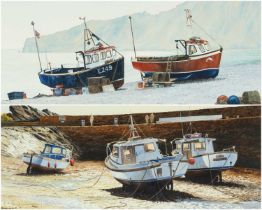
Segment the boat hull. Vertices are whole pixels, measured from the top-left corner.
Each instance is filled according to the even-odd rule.
[[[215,152],[217,153],[210,154],[206,154],[193,157],[195,160],[195,164],[189,166],[187,173],[187,174],[191,174],[195,173],[196,174],[200,174],[201,172],[210,171],[220,171],[227,170],[235,166],[238,157],[238,153],[236,152]]]
[[[219,68],[222,54],[221,50],[201,55],[194,56],[190,56],[187,58],[180,60],[175,60],[171,62],[170,73],[170,78],[179,80],[200,79],[215,78],[219,72]],[[153,73],[163,73],[167,71],[168,60],[158,61],[153,58],[147,60],[141,61],[138,59],[132,61],[133,68],[143,73],[144,73],[144,77],[151,77]]]
[[[125,185],[133,185],[144,184],[149,185],[153,183],[168,183],[174,178],[184,176],[188,168],[188,161],[181,161],[182,157],[166,160],[160,160],[150,161],[146,163],[142,164],[136,164],[128,165],[123,167],[117,164],[110,160],[110,157],[108,157],[105,162],[106,167],[111,170],[112,175],[116,180]]]
[[[97,67],[85,70],[80,68],[63,68],[55,69],[51,71],[45,71],[38,74],[41,83],[51,88],[56,88],[57,86],[61,86],[64,88],[80,88],[88,86],[88,78],[95,77],[100,77],[109,78],[112,83],[116,89],[120,88],[124,83],[124,58],[122,58],[107,64]]]
[[[70,163],[69,160],[58,160],[46,157],[44,157],[40,155],[33,155],[32,160],[32,162],[31,159],[31,155],[27,154],[24,154],[22,158],[23,162],[30,166],[33,169],[44,171],[53,172],[58,172],[63,170],[68,167],[69,163]],[[31,165],[30,162],[30,160],[31,161]]]

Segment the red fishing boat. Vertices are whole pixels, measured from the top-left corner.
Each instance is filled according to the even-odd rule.
[[[155,57],[145,56],[137,56],[135,51],[135,58],[132,58],[132,65],[134,69],[140,71],[142,78],[150,78],[155,73],[170,73],[170,79],[176,80],[199,79],[211,78],[215,78],[219,73],[219,69],[222,53],[223,48],[219,45],[215,50],[211,48],[208,41],[199,37],[192,37],[188,40],[175,40],[177,52],[178,53],[173,55],[167,56],[160,56]],[[189,21],[191,26],[194,22],[190,14],[189,10],[186,10],[187,14],[187,20]],[[131,27],[132,32],[132,28],[131,17],[130,19]],[[135,44],[134,46],[134,52],[135,50]]]

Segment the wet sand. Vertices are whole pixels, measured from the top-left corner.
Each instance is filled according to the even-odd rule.
[[[260,170],[237,168],[223,173],[223,183],[216,185],[194,183],[183,179],[174,180],[174,189],[172,192],[162,193],[155,195],[157,192],[146,193],[142,191],[135,194],[131,191],[124,192],[120,183],[113,179],[110,173],[104,166],[103,162],[99,161],[92,161],[76,162],[75,166],[69,168],[62,174],[26,175],[26,165],[19,159],[11,158],[2,156],[2,208],[113,208],[117,209],[126,208],[132,209],[133,208],[261,208],[261,189]]]

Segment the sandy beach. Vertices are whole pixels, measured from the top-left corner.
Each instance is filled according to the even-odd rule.
[[[135,194],[131,191],[127,192],[122,191],[122,185],[112,178],[111,174],[104,166],[103,161],[90,161],[76,162],[75,166],[69,168],[62,174],[26,175],[26,166],[20,159],[2,156],[2,208],[116,208],[114,209],[133,208],[260,208],[260,190],[261,192],[260,170],[256,169],[250,169],[238,168],[225,172],[223,175],[224,183],[215,186],[190,182],[183,179],[174,180],[174,191],[156,195],[157,192],[147,193],[139,191]]]

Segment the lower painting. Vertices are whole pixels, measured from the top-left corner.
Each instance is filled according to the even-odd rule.
[[[143,208],[261,208],[261,177],[260,173],[261,159],[261,106],[171,106],[167,105],[155,106],[116,106],[44,106],[2,106],[1,126],[1,138],[2,208],[114,208],[118,209]]]

